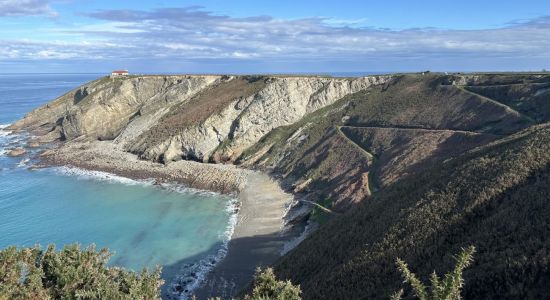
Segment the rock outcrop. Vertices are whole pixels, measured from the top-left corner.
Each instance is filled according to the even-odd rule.
[[[24,129],[40,133],[42,142],[58,140],[111,140],[121,149],[137,154],[139,158],[166,163],[183,159],[206,161],[234,160],[247,148],[254,144],[274,128],[294,123],[307,114],[332,103],[347,95],[370,87],[388,82],[392,76],[377,76],[356,78],[252,76],[133,76],[125,78],[102,78],[91,82],[64,95],[50,103],[30,113],[10,127],[14,130]]]
[[[69,140],[83,137],[92,139],[111,140],[121,135],[120,142],[124,142],[151,125],[173,105],[187,100],[207,86],[218,80],[221,76],[142,76],[114,79],[102,78],[84,85],[29,113],[21,120],[9,127],[14,130],[23,129],[41,133],[48,136],[50,140],[60,139]]]
[[[8,156],[15,157],[24,155],[27,151],[25,149],[21,148],[16,148],[8,151],[7,154]]]

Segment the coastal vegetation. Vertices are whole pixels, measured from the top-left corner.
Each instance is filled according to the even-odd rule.
[[[277,280],[272,268],[267,268],[263,271],[259,268],[258,268],[254,279],[253,288],[250,294],[244,295],[244,300],[301,300],[300,296],[301,292],[300,287],[292,284],[289,280],[283,281]]]
[[[0,299],[130,299],[155,299],[160,298],[160,287],[163,282],[160,278],[160,269],[149,271],[145,269],[138,273],[106,265],[111,255],[107,249],[96,250],[94,246],[82,249],[76,244],[66,246],[57,252],[54,245],[49,245],[45,250],[37,246],[30,248],[19,248],[12,247],[0,250]]]
[[[474,245],[462,250],[456,258],[456,265],[453,270],[445,274],[443,278],[440,278],[434,271],[430,277],[430,287],[428,287],[418,279],[417,275],[410,271],[408,266],[405,262],[398,258],[397,259],[397,265],[399,270],[402,274],[406,283],[409,283],[416,297],[420,300],[456,300],[461,299],[461,289],[464,285],[463,272],[472,262],[475,249]],[[393,300],[401,299],[404,290],[400,290],[390,297]]]
[[[516,132],[533,124],[529,119],[494,101],[466,92],[451,83],[454,77],[435,74],[409,74],[396,76],[392,81],[345,96],[334,103],[305,116],[291,125],[279,127],[269,132],[257,143],[245,151],[237,160],[238,164],[273,170],[297,185],[307,182],[305,190],[315,194],[313,201],[328,198],[333,199],[335,209],[347,210],[351,204],[359,202],[372,193],[371,189],[379,185],[386,186],[407,175],[423,171],[435,164],[493,140],[499,136]]]
[[[96,250],[93,245],[83,249],[78,244],[66,245],[61,251],[56,251],[55,246],[50,244],[45,251],[38,246],[30,248],[22,248],[10,247],[0,251],[0,299],[127,299],[135,300],[160,299],[160,288],[163,282],[160,278],[160,267],[153,271],[145,269],[138,273],[117,267],[109,267],[108,262],[111,255],[107,249]],[[281,281],[276,279],[273,269],[269,268],[262,270],[258,267],[254,280],[252,291],[244,296],[243,300],[300,300],[300,286],[295,286],[289,281]]]
[[[278,275],[300,285],[305,299],[331,298],[335,299],[386,298],[399,289],[399,272],[393,268],[396,256],[402,259],[420,274],[420,280],[429,280],[428,274],[434,270],[449,269],[454,260],[449,254],[469,245],[476,245],[476,260],[464,273],[464,278],[468,283],[463,290],[464,298],[544,298],[548,296],[549,241],[547,236],[550,217],[550,123],[532,127],[465,153],[422,172],[405,178],[381,190],[346,213],[331,220],[281,259],[274,269]],[[405,297],[411,296],[405,291]]]

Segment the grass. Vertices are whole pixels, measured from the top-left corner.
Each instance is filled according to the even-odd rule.
[[[543,91],[550,89],[550,83],[524,83],[520,84],[501,85],[483,86],[479,85],[475,86],[468,86],[463,88],[471,92],[485,96],[507,105],[525,115],[535,122],[545,122],[550,121],[550,102],[547,100],[550,94]]]
[[[325,224],[330,220],[333,215],[334,214],[329,212],[325,210],[324,210],[317,206],[314,206],[310,214],[310,219],[320,225],[324,225]],[[324,200],[319,201],[318,204],[328,209],[332,206],[332,200],[329,198],[321,198]]]

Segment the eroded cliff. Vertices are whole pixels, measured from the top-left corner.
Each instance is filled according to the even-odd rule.
[[[24,119],[12,125],[12,129],[25,129],[41,133],[43,141],[85,139],[111,140],[123,149],[136,154],[141,158],[166,163],[184,158],[202,161],[232,160],[274,128],[296,122],[305,115],[334,102],[347,95],[389,81],[391,76],[381,76],[344,79],[323,77],[215,76],[132,76],[123,78],[103,78],[89,83],[28,114]]]

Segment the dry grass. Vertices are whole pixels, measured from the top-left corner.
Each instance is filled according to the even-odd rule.
[[[242,76],[224,80],[219,83],[207,88],[191,99],[182,104],[172,108],[154,127],[142,134],[138,140],[142,141],[148,145],[155,145],[191,126],[196,126],[204,122],[207,118],[220,112],[232,102],[239,99],[243,99],[256,93],[266,86],[265,78],[261,77]]]

